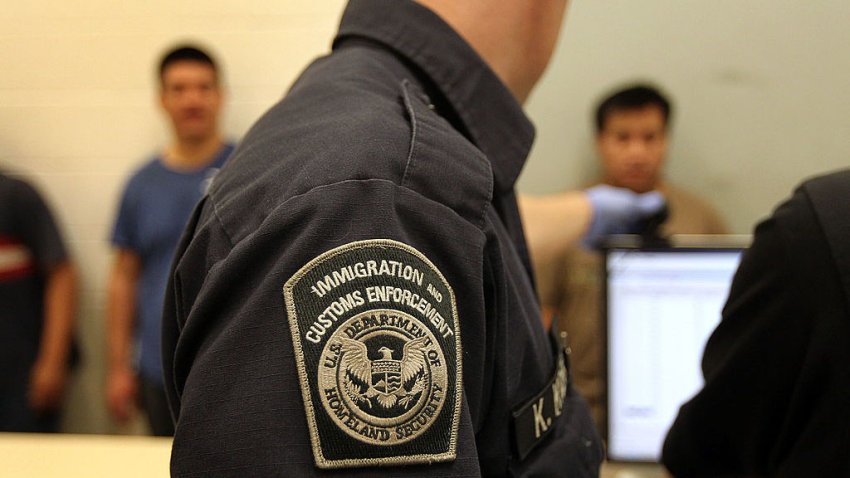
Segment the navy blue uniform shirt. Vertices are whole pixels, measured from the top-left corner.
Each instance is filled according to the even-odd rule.
[[[357,0],[347,6],[332,53],[309,66],[285,97],[256,123],[220,174],[190,223],[179,248],[165,309],[163,339],[166,386],[177,425],[171,467],[173,475],[336,476],[597,476],[602,449],[584,402],[558,371],[559,357],[541,323],[514,187],[533,140],[533,128],[513,96],[464,40],[429,9],[409,1]],[[525,409],[532,445],[517,443],[518,414]]]

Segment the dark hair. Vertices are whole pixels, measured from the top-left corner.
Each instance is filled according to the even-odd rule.
[[[162,58],[159,65],[159,77],[161,81],[164,73],[168,67],[177,62],[189,61],[201,63],[210,66],[214,72],[218,75],[218,69],[216,63],[209,54],[196,46],[188,45],[180,45],[167,52]]]
[[[604,128],[606,120],[610,114],[618,111],[642,109],[649,106],[657,106],[661,111],[664,119],[665,125],[669,124],[669,118],[672,114],[670,102],[667,99],[657,88],[643,84],[638,84],[622,89],[620,89],[609,95],[603,100],[598,105],[595,118],[596,124],[596,132],[600,133]]]

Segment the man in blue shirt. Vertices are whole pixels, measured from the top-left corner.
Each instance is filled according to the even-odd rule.
[[[108,361],[107,402],[111,414],[118,424],[125,423],[133,414],[137,401],[147,415],[154,435],[172,435],[173,428],[164,393],[160,355],[160,321],[169,267],[185,223],[213,176],[224,163],[233,149],[233,145],[224,143],[218,129],[218,119],[222,101],[222,94],[216,64],[208,54],[192,46],[183,46],[166,53],[160,64],[160,101],[173,126],[174,142],[134,173],[125,187],[111,240],[116,252],[108,287],[107,322]]]

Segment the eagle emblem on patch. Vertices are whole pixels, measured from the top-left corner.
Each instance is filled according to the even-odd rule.
[[[426,257],[410,246],[392,240],[369,240],[347,244],[325,253],[308,263],[284,285],[284,294],[316,466],[322,468],[423,463],[454,460],[461,399],[461,350],[456,308],[453,290],[440,272]]]

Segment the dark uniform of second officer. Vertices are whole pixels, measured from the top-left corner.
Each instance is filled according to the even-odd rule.
[[[468,1],[461,10],[454,1],[429,1],[424,5],[402,0],[353,0],[346,9],[332,54],[311,64],[286,96],[252,128],[197,210],[178,251],[165,311],[163,344],[166,381],[176,424],[171,466],[174,476],[597,476],[602,450],[585,404],[570,385],[563,351],[542,327],[513,187],[532,143],[533,128],[519,105],[542,72],[555,41],[566,2],[530,0],[512,2]],[[501,21],[472,12],[480,7]]]

